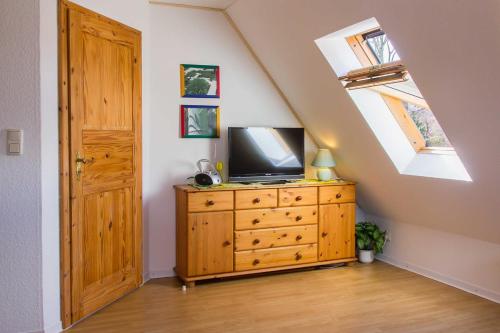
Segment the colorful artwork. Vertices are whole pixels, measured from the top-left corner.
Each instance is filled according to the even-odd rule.
[[[219,123],[220,123],[219,106],[181,105],[180,109],[181,127],[181,137],[186,138],[219,138],[220,134]]]
[[[202,98],[220,98],[220,92],[219,66],[205,65],[199,65],[184,64],[180,65],[181,83],[181,97]]]

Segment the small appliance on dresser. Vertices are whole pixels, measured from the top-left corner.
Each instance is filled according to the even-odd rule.
[[[194,177],[195,183],[199,185],[204,186],[218,185],[222,183],[222,178],[220,174],[213,165],[208,159],[202,159],[197,162],[198,170]]]

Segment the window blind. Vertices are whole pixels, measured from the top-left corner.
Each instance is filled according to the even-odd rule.
[[[350,71],[346,75],[339,77],[339,80],[345,82],[345,89],[357,89],[405,81],[408,79],[408,72],[405,66],[400,61],[372,66]]]

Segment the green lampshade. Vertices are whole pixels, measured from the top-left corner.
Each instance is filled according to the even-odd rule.
[[[319,149],[315,158],[312,163],[312,166],[319,167],[334,167],[336,164],[334,159],[329,149]]]

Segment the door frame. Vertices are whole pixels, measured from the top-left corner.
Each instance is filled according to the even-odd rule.
[[[75,322],[72,317],[72,294],[71,225],[71,183],[70,124],[71,120],[70,111],[69,63],[68,32],[68,10],[74,10],[103,19],[112,24],[140,34],[141,32],[117,21],[111,19],[66,0],[58,0],[58,82],[59,146],[59,170],[60,234],[60,296],[61,318],[63,328],[67,328]],[[137,176],[135,190],[138,194],[134,200],[137,218],[137,237],[139,241],[136,257],[140,278],[142,285],[143,254],[142,245],[142,112],[142,43],[139,41],[139,49],[137,60],[139,66],[138,87],[138,96],[137,111],[135,115],[135,132],[139,143],[135,149],[134,155],[138,159],[135,172]]]

